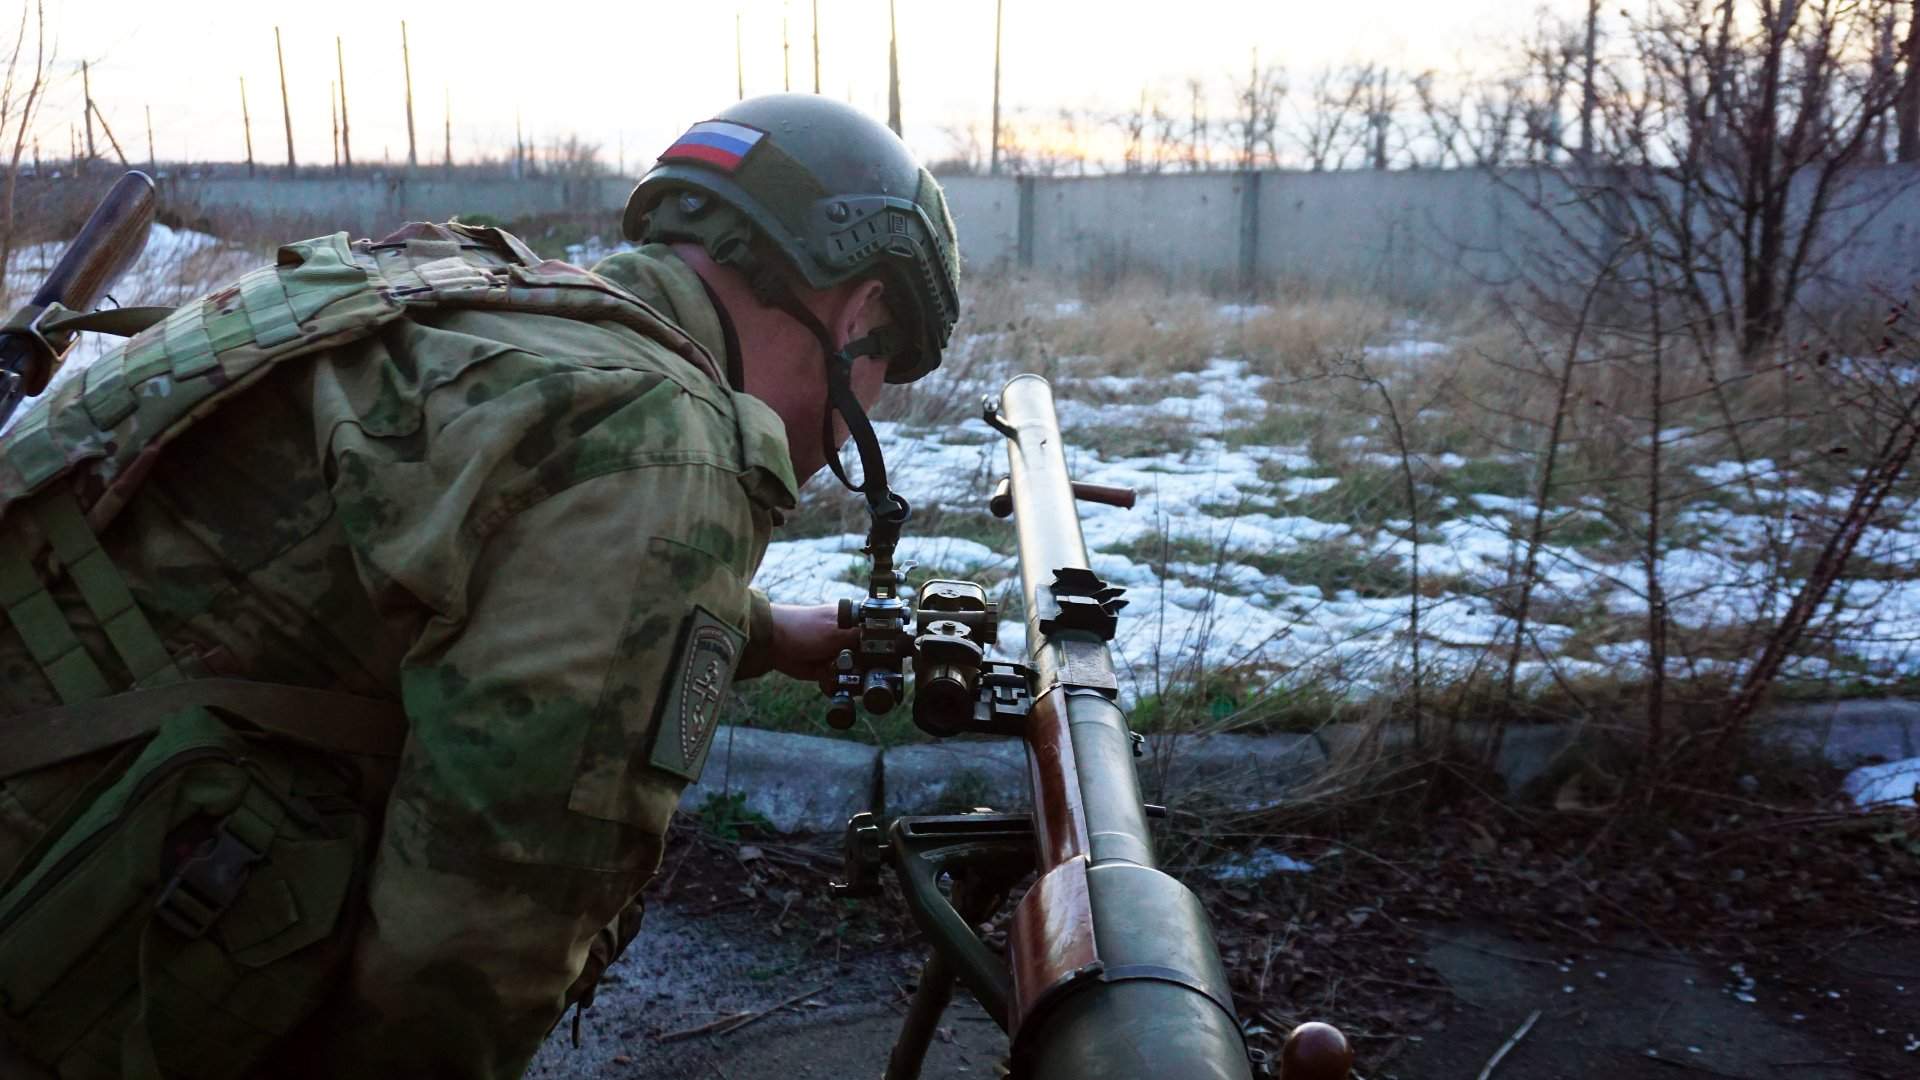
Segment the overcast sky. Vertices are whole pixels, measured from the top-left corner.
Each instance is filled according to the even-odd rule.
[[[813,89],[812,0],[560,2],[380,2],[368,0],[278,4],[247,0],[48,0],[49,42],[57,42],[56,83],[38,129],[44,156],[62,156],[81,115],[79,61],[91,61],[93,94],[130,159],[146,159],[145,109],[150,107],[159,158],[197,160],[242,158],[240,79],[245,78],[257,161],[284,163],[285,143],[273,30],[281,27],[296,154],[302,163],[331,162],[329,93],[336,76],[334,36],[342,38],[355,161],[406,157],[407,139],[399,23],[405,18],[411,47],[416,131],[422,161],[440,161],[450,94],[454,157],[503,156],[513,144],[516,113],[531,139],[578,133],[635,171],[686,126],[719,110],[735,98],[734,13],[740,13],[748,95],[782,89],[782,18],[788,18],[792,88]],[[1188,77],[1204,77],[1224,112],[1231,77],[1242,77],[1253,51],[1293,72],[1298,85],[1313,68],[1363,58],[1410,70],[1486,65],[1531,22],[1539,5],[1511,0],[1158,0],[1005,0],[1003,96],[1006,110],[1046,116],[1063,107],[1114,110],[1152,89],[1184,104]],[[992,102],[994,0],[897,0],[906,137],[924,157],[948,154],[951,130],[976,122],[985,136]],[[820,0],[822,90],[885,116],[887,90],[888,0]],[[1542,6],[1573,16],[1585,10],[1583,0],[1554,0]]]

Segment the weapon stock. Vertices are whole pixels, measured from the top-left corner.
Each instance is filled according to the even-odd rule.
[[[58,316],[89,311],[144,250],[157,207],[154,181],[142,172],[128,171],[109,190],[38,290],[0,329],[0,426],[6,422],[22,398],[39,394],[72,344],[74,331],[60,328]]]
[[[843,604],[841,625],[862,627],[861,649],[842,653],[831,685],[837,722],[852,724],[855,696],[881,682],[898,687],[904,659],[915,661],[914,722],[934,736],[966,732],[1020,736],[1027,743],[1032,816],[981,811],[961,815],[897,819],[885,827],[872,813],[855,816],[848,828],[845,893],[874,895],[882,865],[894,868],[911,913],[934,946],[885,1074],[888,1080],[914,1080],[954,982],[964,983],[1011,1038],[1013,1076],[1048,1080],[1182,1078],[1250,1080],[1254,1073],[1208,919],[1195,894],[1158,868],[1133,761],[1139,744],[1118,704],[1118,681],[1109,650],[1125,600],[1091,570],[1074,500],[1132,506],[1133,491],[1070,481],[1050,386],[1040,377],[1022,374],[986,403],[986,421],[1008,439],[1009,471],[989,502],[992,512],[1016,524],[1031,665],[986,661],[999,611],[977,584],[926,581],[910,612],[898,597],[899,576],[878,558],[867,601]],[[1279,1058],[1282,1080],[1346,1080],[1353,1058],[1345,1037],[1326,1024],[1304,1024],[1290,1036]],[[984,946],[974,931],[1027,872],[1039,877],[1015,905],[1005,961]],[[862,699],[871,712],[893,706],[892,693]]]

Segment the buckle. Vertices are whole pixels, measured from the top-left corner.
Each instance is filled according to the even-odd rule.
[[[265,856],[240,839],[223,819],[215,833],[200,844],[193,854],[183,861],[164,886],[155,904],[155,914],[166,925],[190,939],[201,937],[236,900],[250,877],[250,867]]]

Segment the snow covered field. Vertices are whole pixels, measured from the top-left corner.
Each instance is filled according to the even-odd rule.
[[[1351,697],[1406,685],[1413,661],[1412,522],[1368,510],[1404,474],[1377,418],[1350,418],[1358,432],[1326,448],[1266,437],[1295,413],[1316,410],[1241,359],[1215,358],[1196,371],[1154,375],[1077,374],[1110,369],[1095,358],[1067,358],[1054,365],[1059,411],[1075,479],[1137,488],[1141,502],[1132,512],[1086,503],[1079,508],[1093,568],[1131,597],[1116,644],[1128,697],[1145,696],[1202,671],[1233,670],[1243,685],[1334,687]],[[1426,679],[1503,675],[1515,632],[1511,600],[1534,510],[1532,473],[1511,454],[1478,459],[1413,446],[1410,463],[1421,489],[1419,663]],[[1768,459],[1684,465],[1701,496],[1670,507],[1658,571],[1677,637],[1726,633],[1780,616],[1800,583],[1777,556],[1825,514],[1845,507],[1848,492],[1798,488]],[[1607,675],[1634,682],[1647,675],[1645,568],[1631,535],[1610,523],[1600,497],[1572,492],[1554,499],[1552,529],[1538,551],[1531,617],[1523,638],[1517,681],[1526,688]],[[1907,572],[1920,540],[1920,516],[1903,501],[1862,544],[1859,558],[1873,573],[1846,581],[1805,653],[1788,663],[1788,679],[1839,679],[1860,688],[1920,675],[1920,582]],[[896,485],[917,508],[982,511],[994,481],[1007,470],[1003,442],[976,416],[951,425],[879,423]],[[1025,658],[1012,531],[978,524],[957,537],[918,532],[910,522],[900,558],[928,574],[996,583],[1003,606],[1000,652]],[[777,600],[860,596],[861,535],[781,539],[777,532],[759,579]],[[960,375],[930,392],[975,402],[1020,368],[994,359],[1004,340],[985,334],[965,343]],[[1412,336],[1367,347],[1366,356],[1391,379],[1418,380],[1451,349],[1447,344]],[[1668,675],[1734,675],[1744,661],[1673,649]],[[1685,458],[1688,433],[1675,430],[1668,454]],[[1503,491],[1472,490],[1479,475],[1496,476]],[[1049,314],[1080,318],[1080,304],[1062,301]],[[1229,305],[1219,317],[1232,320],[1246,311]]]

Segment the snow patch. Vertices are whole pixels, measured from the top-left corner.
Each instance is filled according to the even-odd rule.
[[[1843,790],[1862,808],[1895,804],[1912,805],[1920,802],[1920,758],[1911,758],[1882,764],[1865,766],[1852,770],[1843,780]]]

